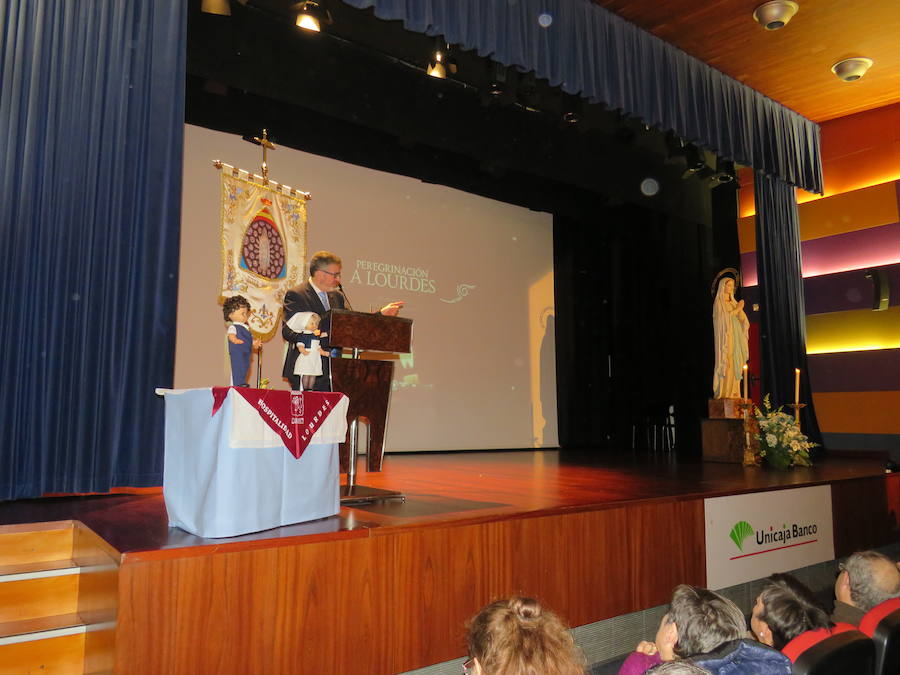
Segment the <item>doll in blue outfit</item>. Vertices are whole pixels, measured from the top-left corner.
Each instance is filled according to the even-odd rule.
[[[252,352],[260,347],[262,340],[253,338],[247,323],[250,311],[250,304],[242,295],[228,297],[223,304],[223,314],[226,321],[230,322],[226,333],[231,370],[231,386],[248,386],[247,377],[250,366]]]

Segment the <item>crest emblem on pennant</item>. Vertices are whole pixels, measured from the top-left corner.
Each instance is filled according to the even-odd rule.
[[[304,398],[302,392],[291,391],[290,412],[291,410],[291,423],[302,425],[304,422],[303,418],[304,412]]]

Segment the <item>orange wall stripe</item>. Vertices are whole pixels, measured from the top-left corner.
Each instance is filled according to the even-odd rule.
[[[813,400],[817,417],[821,431],[828,433],[860,433],[883,434],[900,434],[900,417],[897,413],[900,408],[900,391],[882,391],[878,392],[839,392],[813,393]]]
[[[900,180],[900,105],[899,103],[821,123],[821,151],[824,180],[825,197],[831,196],[890,181]],[[739,213],[742,217],[752,214],[755,210],[752,185],[752,170],[744,169],[739,174],[739,181],[746,187],[739,191]],[[821,198],[801,190],[798,193],[798,202],[802,203]]]

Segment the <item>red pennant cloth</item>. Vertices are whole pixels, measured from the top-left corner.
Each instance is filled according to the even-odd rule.
[[[309,444],[313,436],[344,394],[334,392],[292,391],[248,388],[249,387],[212,387],[214,402],[211,415],[215,416],[224,401],[230,388],[240,394],[258,413],[268,426],[280,435],[285,446],[294,457],[299,459]]]

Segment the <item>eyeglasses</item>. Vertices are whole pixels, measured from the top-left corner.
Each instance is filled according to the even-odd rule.
[[[474,675],[475,671],[475,658],[470,658],[462,664],[463,673],[466,675]]]
[[[341,272],[334,273],[324,269],[320,269],[317,271],[320,271],[333,277],[338,278],[336,277],[341,277]]]

